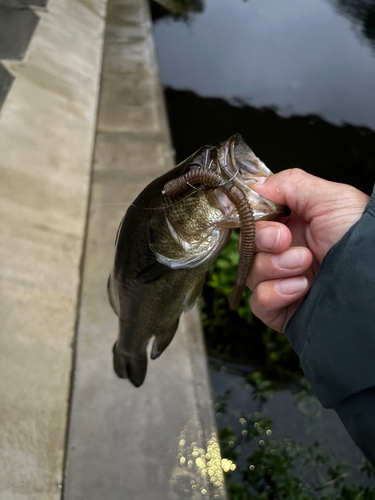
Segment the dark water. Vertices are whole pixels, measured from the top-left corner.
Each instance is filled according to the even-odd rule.
[[[162,79],[164,84],[177,90],[190,90],[203,97],[220,97],[232,103],[241,100],[257,108],[275,106],[281,116],[317,114],[331,123],[338,125],[344,123],[375,128],[375,77],[374,54],[375,47],[374,22],[371,18],[375,4],[369,1],[301,0],[253,0],[245,2],[241,0],[210,0],[204,2],[204,11],[191,16],[187,21],[174,21],[169,18],[159,19],[154,28]]]
[[[177,163],[205,144],[219,142],[238,132],[273,172],[295,166],[330,180],[352,184],[367,193],[371,192],[375,176],[375,2],[368,0],[207,0],[199,3],[201,11],[176,19],[153,5],[154,32]],[[308,444],[317,439],[332,458],[349,461],[357,469],[362,460],[361,453],[353,444],[334,411],[324,410],[313,395],[301,402],[296,395],[296,386],[286,384],[264,405],[263,414],[274,421],[273,432],[277,439],[292,438]],[[211,360],[212,387],[218,396],[230,391],[226,412],[219,415],[218,422],[221,428],[232,426],[243,455],[249,454],[253,445],[242,438],[241,411],[253,415],[259,405],[252,397],[253,388],[243,378],[257,368],[250,362],[244,366],[237,364],[246,362],[243,357],[229,359]],[[209,354],[217,356],[219,343],[232,341],[218,335],[207,335]],[[237,348],[229,346],[228,352],[240,352],[242,335],[228,334],[238,343]],[[351,479],[365,483],[365,476],[353,469]],[[251,349],[248,337],[241,348]],[[290,365],[294,371],[298,369],[295,358]]]
[[[275,172],[288,168],[297,167],[330,180],[349,183],[370,194],[373,184],[375,168],[375,134],[371,129],[347,124],[339,127],[328,122],[316,115],[281,117],[274,109],[253,107],[248,105],[234,106],[221,98],[204,98],[190,91],[180,91],[166,86],[165,91],[173,141],[176,152],[176,160],[181,161],[205,143],[215,143],[238,131],[261,159]]]

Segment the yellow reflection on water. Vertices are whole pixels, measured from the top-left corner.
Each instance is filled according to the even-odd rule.
[[[195,441],[189,439],[189,433],[193,439],[197,439],[197,433],[185,426],[178,439],[178,450],[176,456],[176,466],[174,470],[170,481],[171,487],[171,498],[191,500],[222,500],[226,499],[226,491],[224,474],[223,470],[227,471],[235,469],[235,464],[229,460],[223,462],[221,455],[218,439],[216,432],[211,432],[206,438],[201,430],[198,432],[199,442]]]

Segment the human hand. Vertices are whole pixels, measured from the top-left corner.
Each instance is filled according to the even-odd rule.
[[[250,302],[253,313],[265,323],[276,330],[283,332],[288,321],[299,305],[310,287],[322,260],[333,245],[338,242],[354,223],[360,219],[369,200],[368,196],[352,186],[330,182],[311,175],[299,169],[290,169],[271,176],[262,184],[253,187],[259,194],[277,203],[287,205],[292,213],[285,223],[261,221],[257,223],[255,253],[252,268],[246,283],[253,292]]]

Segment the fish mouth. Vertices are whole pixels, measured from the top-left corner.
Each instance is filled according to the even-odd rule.
[[[223,175],[231,178],[238,173],[240,173],[243,179],[254,184],[255,183],[262,179],[264,180],[272,174],[271,170],[258,158],[242,138],[240,134],[235,134],[227,140],[223,142],[218,146],[217,155],[217,160]]]
[[[216,157],[209,167],[222,176],[224,181],[231,182],[243,192],[252,208],[255,220],[272,220],[278,217],[289,216],[290,210],[286,207],[261,196],[252,187],[262,184],[273,173],[254,153],[242,138],[240,134],[235,134],[218,146],[216,150]],[[239,227],[239,217],[236,208],[233,204],[227,197],[225,193],[219,190],[215,190],[207,193],[211,204],[222,211],[225,220],[220,224],[224,227]]]
[[[260,195],[250,187],[273,174],[255,155],[242,139],[240,135],[236,134],[217,147],[207,147],[200,150],[178,168],[184,167],[184,173],[178,177],[167,182],[164,186],[162,193],[169,201],[183,195],[188,196],[196,190],[197,194],[208,202],[209,210],[202,210],[207,215],[205,222],[206,227],[222,228],[241,227],[242,243],[236,281],[230,300],[230,309],[235,309],[239,306],[254,252],[255,238],[255,220],[271,220],[281,216],[288,215],[288,209],[265,198]],[[219,217],[211,216],[216,213]],[[197,210],[197,214],[202,211]]]

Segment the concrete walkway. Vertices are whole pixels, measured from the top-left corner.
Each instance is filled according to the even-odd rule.
[[[110,308],[106,296],[106,283],[113,256],[113,245],[117,227],[127,207],[146,184],[172,166],[171,147],[155,59],[149,11],[145,0],[109,0],[103,62],[101,66],[106,0],[49,0],[48,9],[43,12],[23,63],[6,63],[7,69],[15,78],[0,115],[1,178],[0,183],[2,234],[0,265],[2,279],[0,357],[0,498],[5,500],[54,499],[79,500],[107,500],[226,499],[226,495],[201,329],[196,310],[183,317],[174,341],[158,360],[150,362],[145,384],[139,390],[113,374],[111,348],[117,336],[117,319]],[[87,230],[86,213],[91,183],[91,196]],[[100,74],[101,78],[98,116],[96,121]],[[66,477],[62,480],[65,455]],[[79,268],[83,248],[82,275]]]

